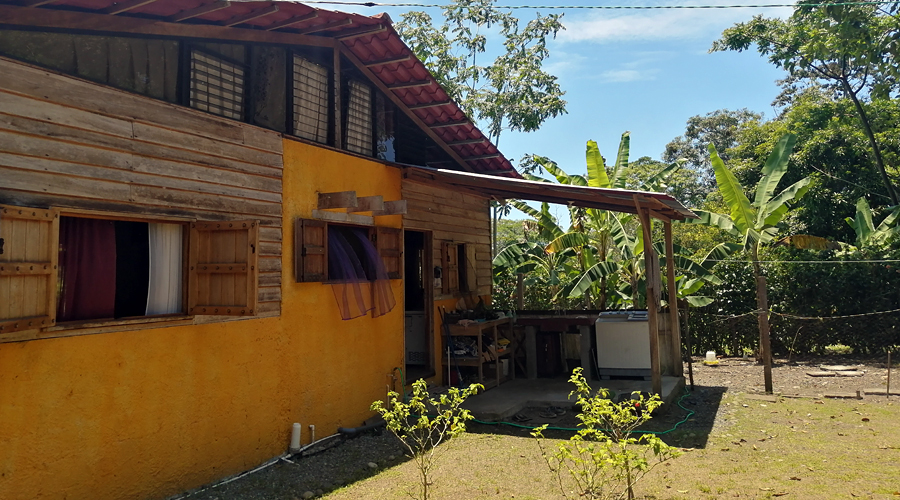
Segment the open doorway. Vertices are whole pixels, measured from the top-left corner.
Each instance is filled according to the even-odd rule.
[[[406,383],[422,378],[428,378],[435,374],[433,338],[433,289],[431,285],[433,280],[432,257],[431,252],[432,244],[431,233],[406,230],[404,234],[404,270],[405,346],[405,361]]]

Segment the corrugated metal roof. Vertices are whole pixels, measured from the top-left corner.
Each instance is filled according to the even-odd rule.
[[[335,38],[373,75],[432,132],[433,137],[444,142],[444,149],[461,162],[461,167],[474,172],[511,177],[520,177],[513,166],[451,99],[392,27],[390,17],[385,14],[370,16],[319,9],[301,3],[285,1],[203,0],[40,0],[0,0],[0,3],[44,9],[72,10],[97,14],[136,17],[183,24],[199,24]]]
[[[474,191],[482,195],[493,196],[500,199],[516,199],[543,202],[628,213],[637,213],[637,207],[649,209],[655,214],[673,220],[681,220],[698,217],[695,213],[685,207],[676,198],[664,193],[618,189],[609,189],[534,181],[517,178],[505,178],[468,172],[416,167],[410,167],[404,169],[404,177],[410,180],[428,183],[438,183]]]

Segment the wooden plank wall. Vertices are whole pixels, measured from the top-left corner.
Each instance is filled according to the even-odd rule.
[[[475,250],[477,295],[490,295],[492,283],[490,207],[488,198],[456,191],[430,184],[423,184],[404,179],[402,185],[402,199],[407,200],[408,212],[404,217],[404,229],[433,231],[433,244],[434,266],[441,266],[441,241],[450,241],[474,245]],[[435,300],[447,299],[452,297],[442,295],[440,288],[435,290]]]
[[[85,209],[209,220],[260,219],[259,310],[260,316],[276,316],[280,314],[282,226],[282,138],[278,133],[49,71],[0,57],[0,204]]]

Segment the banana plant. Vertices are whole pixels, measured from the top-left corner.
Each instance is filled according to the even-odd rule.
[[[758,309],[765,312],[760,314],[760,351],[763,355],[766,366],[765,373],[765,388],[767,393],[772,393],[771,368],[771,353],[768,344],[768,319],[763,302],[765,292],[759,279],[761,272],[758,253],[761,244],[772,242],[778,232],[778,225],[789,212],[793,203],[801,199],[809,189],[810,179],[804,178],[789,186],[775,196],[775,191],[788,168],[790,155],[796,142],[796,135],[787,134],[780,138],[762,169],[762,177],[756,188],[755,200],[751,203],[737,179],[720,158],[713,143],[708,146],[718,189],[730,209],[730,215],[695,210],[701,219],[686,221],[717,227],[741,239],[743,250],[752,264],[757,290]]]
[[[872,210],[864,197],[862,197],[857,201],[856,208],[856,213],[854,218],[847,217],[845,220],[855,231],[857,236],[856,245],[860,249],[868,247],[877,247],[882,246],[888,243],[892,237],[900,236],[900,225],[894,225],[900,218],[900,206],[894,207],[887,217],[881,222],[877,228],[874,226]]]

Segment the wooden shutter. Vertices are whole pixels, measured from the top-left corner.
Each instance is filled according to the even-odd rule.
[[[471,292],[475,292],[478,290],[477,281],[475,244],[464,244],[465,252],[465,264],[464,262],[466,278],[466,291]]]
[[[442,264],[442,292],[445,293],[459,292],[459,274],[458,251],[458,244],[447,242],[442,242],[441,246]]]
[[[376,247],[386,268],[389,279],[401,279],[403,266],[402,252],[403,244],[402,231],[401,229],[385,227],[375,227]]]
[[[297,218],[295,222],[294,231],[294,269],[296,282],[321,282],[328,280],[328,230],[326,222],[318,220]]]
[[[258,286],[258,248],[259,222],[254,220],[245,221],[197,222],[191,224],[189,268],[189,314],[200,315],[220,315],[251,316],[257,314]]]
[[[0,335],[17,331],[36,330],[54,325],[56,317],[56,294],[58,270],[58,239],[59,215],[56,209],[40,209],[0,205],[0,238],[2,242],[0,249]]]

